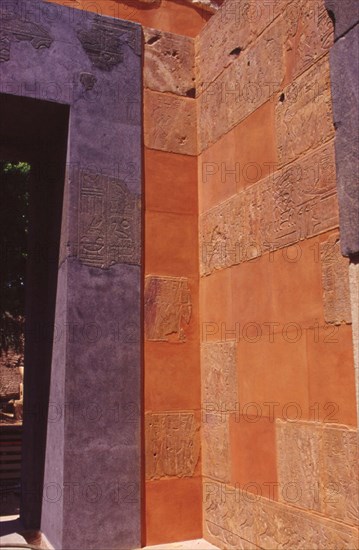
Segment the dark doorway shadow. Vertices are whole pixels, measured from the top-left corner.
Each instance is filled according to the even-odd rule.
[[[69,106],[56,103],[9,95],[0,94],[0,158],[9,161],[27,161],[31,166],[29,197],[29,221],[25,291],[25,353],[24,394],[20,510],[22,526],[27,529],[40,529],[41,518],[49,397],[58,269],[67,145],[69,114]]]

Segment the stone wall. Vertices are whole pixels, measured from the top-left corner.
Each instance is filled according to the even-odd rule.
[[[357,450],[352,318],[349,296],[348,262],[340,253],[337,177],[329,57],[334,40],[333,25],[322,0],[258,0],[250,4],[237,0],[227,0],[214,16],[186,1],[164,0],[160,2],[56,0],[73,7],[142,23],[144,38],[144,189],[145,193],[144,272],[144,462],[143,542],[151,545],[205,536],[220,548],[356,547],[355,524],[358,512],[355,462]]]
[[[145,365],[144,396],[145,418],[145,469],[146,481],[145,500],[146,528],[145,539],[148,545],[194,539],[201,536],[201,514],[200,407],[199,304],[198,249],[197,148],[194,52],[194,42],[192,38],[144,27],[145,48],[144,70],[145,178],[146,213],[145,226],[145,283],[144,292],[145,324]]]
[[[143,25],[144,45],[143,88],[144,114],[144,184],[145,202],[144,261],[144,366],[143,399],[144,414],[143,433],[145,456],[143,463],[144,472],[142,535],[144,544],[155,544],[199,538],[202,534],[202,492],[200,438],[201,395],[200,390],[198,219],[197,172],[197,137],[194,38],[212,14],[199,3],[168,1],[155,2],[102,0],[97,2],[64,0],[56,0],[56,3],[83,10],[83,14],[94,11],[100,14],[138,22]]]
[[[322,0],[256,2],[248,12],[241,1],[227,0],[196,38],[196,59],[198,99],[199,171],[200,295],[204,504],[204,536],[222,548],[357,548],[358,499],[356,409],[348,262],[340,253],[339,223],[329,53],[334,40],[333,25]]]

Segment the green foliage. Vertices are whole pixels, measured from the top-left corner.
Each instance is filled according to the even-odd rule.
[[[21,330],[16,327],[23,324],[23,319],[25,311],[25,282],[27,251],[27,237],[29,221],[29,181],[31,166],[25,162],[14,163],[0,161],[0,241],[1,261],[0,276],[1,330],[0,346],[3,350],[13,346],[17,351],[21,351],[22,345]]]

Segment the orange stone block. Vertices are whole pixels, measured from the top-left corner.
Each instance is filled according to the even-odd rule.
[[[197,161],[196,157],[154,150],[145,148],[145,204],[146,210],[171,213],[192,214],[197,214],[198,208],[197,179]]]
[[[153,212],[147,212],[145,218],[145,270],[146,274],[157,275],[168,275],[190,277],[196,277],[198,272],[198,252],[197,243],[198,235],[197,216],[184,214],[176,214]]]
[[[146,511],[146,545],[162,544],[186,540],[190,540],[201,538],[202,534],[202,482],[200,477],[195,478],[175,479],[152,481],[147,482],[145,491]]]
[[[230,271],[231,275],[231,291],[232,313],[233,323],[237,323],[237,334],[242,334],[247,323],[258,323],[265,334],[269,333],[271,327],[264,324],[279,320],[274,318],[273,307],[273,298],[272,291],[270,291],[272,280],[270,257],[267,254],[259,258],[251,261],[247,261],[237,266],[232,267]],[[248,255],[250,251],[248,248]]]
[[[353,351],[352,329],[350,325],[335,326],[330,324],[319,328],[319,326],[307,330],[307,349],[309,380],[309,400],[312,420],[330,423],[339,423],[351,426],[357,426],[356,408],[355,377]]]
[[[200,322],[200,337],[202,343],[213,341],[225,340],[222,335],[224,329],[232,330],[232,299],[230,285],[230,270],[222,270],[201,279],[200,288],[200,309],[201,313]],[[234,336],[230,334],[227,340],[233,340]]]
[[[264,416],[258,418],[250,415],[250,407],[248,407],[249,414],[230,414],[230,442],[231,464],[231,484],[258,495],[277,500],[277,489],[276,485],[277,481],[276,460],[275,427],[275,421]]]
[[[304,334],[296,343],[297,333],[286,332],[285,336],[281,333],[273,335],[272,342],[267,333],[263,332],[262,336],[256,341],[256,334],[251,335],[248,330],[246,336],[242,339],[237,348],[238,382],[240,410],[259,417],[265,416],[289,419],[308,419],[309,398],[308,383],[308,369],[306,355],[306,339]],[[287,341],[292,338],[292,342]]]
[[[150,342],[145,342],[145,363],[146,367],[144,376],[145,390],[145,411],[176,410],[199,410],[201,396],[199,354],[198,343],[194,341],[181,344]]]
[[[276,171],[278,167],[278,161],[275,132],[275,110],[273,101],[268,101],[242,122],[235,127],[236,147],[235,159],[240,165],[240,172],[241,176],[237,186],[237,190],[245,188],[257,182]]]
[[[321,264],[318,255],[319,238],[312,238],[300,242],[291,246],[275,252],[272,257],[272,262],[268,264],[272,274],[270,290],[273,302],[273,320],[284,326],[292,325],[297,327],[299,331],[314,325],[315,322],[324,323]]]
[[[236,154],[236,132],[234,128],[201,154],[198,159],[198,179],[199,203],[200,213],[207,211],[235,194],[240,181],[240,171]]]

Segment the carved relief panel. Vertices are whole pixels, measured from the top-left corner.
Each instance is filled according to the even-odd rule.
[[[185,330],[191,319],[192,309],[190,289],[186,278],[169,277],[147,276],[145,282],[145,332],[147,340],[158,341],[184,342],[186,339]]]
[[[78,255],[80,259],[84,264],[94,267],[107,268],[118,263],[123,263],[139,265],[141,253],[140,231],[141,213],[140,198],[128,190],[127,186],[118,179],[84,170],[81,172],[79,218]]]
[[[189,477],[193,476],[200,456],[200,424],[194,413],[190,412],[178,412],[174,413],[160,413],[146,414],[145,427],[146,449],[146,479],[159,479],[165,477]]]

